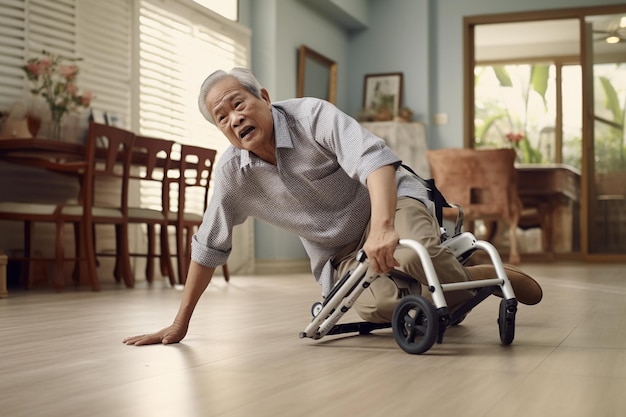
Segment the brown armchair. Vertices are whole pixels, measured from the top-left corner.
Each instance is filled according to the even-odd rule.
[[[427,151],[427,156],[432,176],[435,180],[437,187],[449,202],[457,204],[462,207],[465,219],[470,221],[483,220],[488,226],[494,222],[503,221],[508,224],[510,245],[509,262],[517,265],[520,261],[517,245],[516,232],[522,207],[517,190],[517,176],[514,164],[516,155],[514,149],[494,149],[484,150],[450,148]]]

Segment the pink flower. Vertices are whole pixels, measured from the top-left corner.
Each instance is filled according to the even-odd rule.
[[[59,74],[63,77],[69,80],[73,80],[77,74],[78,72],[78,67],[75,65],[66,65],[62,66],[59,66]]]
[[[46,100],[52,114],[59,115],[78,110],[81,107],[88,107],[93,99],[93,95],[90,91],[81,96],[76,81],[79,71],[74,59],[67,59],[44,51],[42,56],[38,58],[29,59],[22,68],[31,84],[31,93],[39,96]],[[64,63],[64,61],[70,61],[70,63]]]
[[[34,77],[38,77],[41,73],[40,69],[40,65],[36,62],[29,62],[26,67],[26,71],[31,75]]]
[[[524,138],[524,134],[522,133],[508,133],[507,135],[506,133],[506,138],[511,142],[515,144],[521,142]]]

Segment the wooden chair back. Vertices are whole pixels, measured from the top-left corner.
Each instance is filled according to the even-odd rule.
[[[514,149],[492,149],[486,150],[464,149],[440,149],[427,151],[427,156],[432,174],[437,186],[448,201],[462,206],[465,217],[470,220],[482,218],[492,218],[510,221],[520,214],[521,205],[517,191],[517,176],[514,164],[516,155]]]
[[[519,263],[516,239],[516,231],[522,207],[517,188],[517,175],[514,164],[516,156],[515,149],[473,149],[447,148],[427,151],[427,156],[432,176],[435,180],[436,185],[448,202],[458,204],[462,207],[465,219],[470,221],[479,220],[490,222],[502,220],[509,225],[510,243],[510,263]]]
[[[159,138],[137,135],[134,140],[129,189],[133,198],[129,201],[128,218],[129,224],[141,224],[146,226],[141,228],[142,238],[136,244],[136,249],[131,252],[131,256],[146,258],[145,276],[148,282],[153,282],[155,273],[154,258],[160,258],[160,271],[163,276],[168,276],[171,284],[175,284],[175,273],[172,268],[167,231],[170,212],[170,202],[168,178],[170,174],[172,149],[176,142]],[[160,226],[160,252],[156,251],[156,225]]]
[[[203,214],[207,207],[209,194],[210,184],[217,150],[201,147],[182,144],[180,151],[178,185],[178,221],[184,223],[188,222],[200,224],[201,220],[191,214]]]
[[[210,185],[217,151],[212,149],[182,144],[180,148],[180,158],[173,164],[178,166],[178,175],[172,182],[177,190],[174,194],[177,201],[175,219],[170,225],[175,226],[176,234],[176,251],[179,281],[184,284],[187,273],[188,265],[191,258],[191,237],[194,230],[201,224],[204,212],[208,206]],[[224,265],[223,269],[226,280],[229,280],[227,267]]]
[[[89,187],[85,192],[90,208],[94,206],[113,207],[119,209],[123,216],[127,216],[128,204],[128,189],[132,152],[135,136],[132,132],[112,126],[96,123],[90,123],[87,140],[87,171],[85,177],[86,186]],[[95,185],[103,186],[94,194]]]
[[[87,139],[87,164],[83,187],[83,208],[82,225],[91,236],[82,244],[86,245],[90,259],[90,274],[95,270],[97,245],[96,247],[95,224],[114,225],[116,229],[115,236],[115,251],[108,256],[114,256],[116,260],[114,274],[117,280],[123,279],[127,287],[134,287],[134,278],[131,271],[128,238],[129,181],[133,146],[135,137],[133,132],[112,126],[92,122],[89,127]]]
[[[132,206],[159,211],[166,217],[169,210],[169,192],[167,179],[171,165],[171,158],[172,148],[176,142],[159,138],[137,135],[134,142],[132,160],[132,168],[130,174],[131,186],[135,185],[141,188],[140,201],[130,203]]]

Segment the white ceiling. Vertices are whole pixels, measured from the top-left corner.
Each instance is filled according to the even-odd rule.
[[[512,23],[477,25],[475,29],[475,55],[476,61],[486,61],[533,57],[574,56],[579,55],[580,42],[579,29],[579,21],[575,19],[562,19],[558,20],[535,21]],[[626,42],[610,45],[602,40],[602,33],[594,35],[594,53],[602,54],[626,53]],[[593,24],[593,30],[607,30],[611,24],[615,27],[615,22],[619,20],[619,16],[595,16],[586,19]]]

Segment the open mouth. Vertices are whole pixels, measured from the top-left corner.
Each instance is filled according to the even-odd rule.
[[[240,133],[240,139],[243,139],[253,131],[256,129],[253,127],[249,127],[245,129]]]

